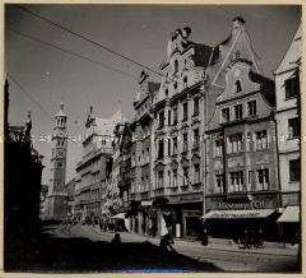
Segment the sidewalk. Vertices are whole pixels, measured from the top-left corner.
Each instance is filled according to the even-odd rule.
[[[248,249],[242,249],[236,244],[232,240],[226,239],[213,238],[209,238],[208,246],[202,246],[200,241],[191,239],[174,238],[175,242],[175,246],[179,246],[182,247],[187,246],[196,248],[216,250],[234,252],[242,252],[262,254],[268,255],[291,256],[297,256],[299,252],[299,246],[297,245],[292,246],[288,244],[284,247],[284,243],[274,242],[264,242],[264,248],[254,249],[256,248]],[[155,238],[137,234],[125,232],[120,233],[122,241],[131,242],[148,241],[153,244],[158,245],[161,237],[155,237]],[[114,234],[113,232],[103,232],[97,227],[87,227],[93,229],[98,233],[107,234],[112,237]]]

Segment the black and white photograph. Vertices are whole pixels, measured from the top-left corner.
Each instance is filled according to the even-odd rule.
[[[4,3],[4,51],[3,72],[4,112],[4,217],[3,272],[57,274],[76,273],[174,273],[245,273],[302,274],[302,245],[301,150],[303,141],[301,135],[302,5],[285,4],[279,5],[171,4],[76,3],[64,4]]]

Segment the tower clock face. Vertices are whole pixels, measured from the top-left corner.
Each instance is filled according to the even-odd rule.
[[[58,157],[62,158],[64,155],[64,151],[62,150],[58,150],[57,154],[58,152]]]

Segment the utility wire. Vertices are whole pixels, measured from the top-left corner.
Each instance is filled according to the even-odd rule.
[[[135,61],[135,60],[124,55],[99,42],[97,42],[84,35],[70,29],[64,26],[45,17],[22,6],[18,5],[16,5],[12,6],[26,13],[31,15],[36,18],[48,23],[49,24],[67,32],[90,43],[107,51],[130,62],[143,68],[157,75],[162,76],[164,75],[161,73],[139,62]]]
[[[42,106],[40,102],[35,99],[23,86],[20,82],[15,79],[11,74],[7,74],[7,76],[21,91],[37,105],[41,110],[46,115],[50,118],[53,118],[46,109]]]
[[[9,31],[18,35],[26,38],[44,45],[47,46],[54,48],[65,53],[94,64],[102,67],[109,70],[114,71],[121,74],[126,76],[135,80],[137,80],[133,75],[129,74],[128,73],[112,67],[105,64],[92,59],[86,56],[84,56],[72,51],[56,45],[42,40],[38,38],[28,34],[15,30],[11,28],[8,28]]]

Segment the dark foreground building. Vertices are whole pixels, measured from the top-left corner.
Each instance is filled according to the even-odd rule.
[[[30,112],[25,126],[9,126],[7,122],[8,104],[8,92],[9,86],[7,81],[5,87],[5,120],[6,118],[5,127],[4,164],[4,197],[5,201],[4,206],[4,254],[5,252],[4,263],[5,269],[10,269],[19,250],[23,248],[23,245],[33,239],[39,232],[39,216],[40,206],[41,180],[43,167],[42,162],[42,158],[33,147],[31,142],[30,135],[32,125]]]

